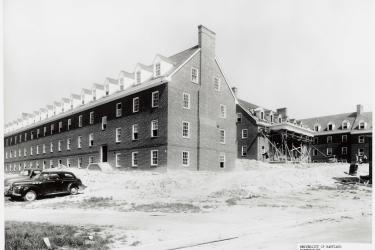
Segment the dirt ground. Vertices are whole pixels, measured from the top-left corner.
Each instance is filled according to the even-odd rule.
[[[41,199],[29,203],[5,199],[5,219],[11,221],[23,221],[46,222],[55,224],[94,225],[102,227],[106,233],[113,235],[115,242],[111,245],[112,249],[134,248],[139,249],[205,249],[276,249],[296,249],[298,243],[327,242],[348,243],[352,242],[371,243],[371,218],[372,186],[349,184],[341,184],[338,180],[347,177],[348,164],[322,164],[274,165],[251,161],[238,161],[235,171],[219,173],[205,172],[171,171],[166,173],[144,172],[140,171],[107,173],[73,170],[88,188],[75,196],[63,196]],[[361,165],[358,174],[367,174],[368,165]]]

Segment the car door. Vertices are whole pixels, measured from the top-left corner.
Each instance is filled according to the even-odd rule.
[[[62,181],[60,177],[57,173],[49,173],[45,176],[43,176],[44,178],[44,194],[46,195],[61,192],[62,190]]]
[[[62,180],[62,190],[64,191],[68,191],[68,186],[75,181],[75,177],[72,174],[68,173],[63,173],[61,174]]]

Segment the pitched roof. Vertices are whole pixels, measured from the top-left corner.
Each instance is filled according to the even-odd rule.
[[[357,129],[358,127],[359,122],[363,120],[364,121],[369,125],[367,126],[372,128],[372,112],[362,112],[358,117],[356,112],[351,112],[353,113],[344,113],[332,115],[318,117],[303,119],[299,120],[305,125],[312,129],[314,129],[314,124],[319,124],[321,127],[321,131],[328,131],[328,123],[332,123],[335,125],[332,131],[338,131],[342,130],[342,123],[347,120],[350,124],[350,125],[348,129],[349,130]]]
[[[104,85],[96,83],[93,83],[93,87],[97,89],[101,89],[104,90],[105,89]]]
[[[126,77],[132,79],[134,79],[134,73],[130,73],[126,71],[122,71],[119,73]]]
[[[106,80],[106,82],[113,84],[118,84],[118,80],[116,79],[112,79],[114,78],[107,77]]]

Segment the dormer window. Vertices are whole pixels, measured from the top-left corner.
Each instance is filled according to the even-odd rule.
[[[109,84],[107,84],[106,83],[105,88],[106,95],[109,95]]]
[[[334,128],[334,124],[330,122],[330,123],[327,124],[327,131],[332,131]]]
[[[136,84],[140,84],[141,82],[141,73],[142,72],[138,71],[136,73]]]
[[[358,126],[360,130],[362,130],[366,128],[366,123],[364,121],[360,121],[359,124],[359,126]]]
[[[342,125],[342,129],[345,130],[349,128],[349,122],[347,121],[343,121]]]
[[[120,84],[120,90],[123,90],[124,88],[124,78],[120,78],[119,80]]]
[[[320,125],[319,124],[315,124],[314,127],[314,131],[318,132],[319,130],[320,132]]]
[[[260,119],[263,120],[264,118],[264,112],[262,110],[260,113]]]
[[[220,83],[220,78],[216,77],[214,79],[214,87],[215,91],[220,91],[221,88]]]
[[[155,64],[155,77],[157,77],[161,75],[161,66],[160,62],[159,62]]]
[[[273,115],[270,115],[270,122],[273,123],[274,121],[273,122],[274,118]]]
[[[281,123],[282,123],[282,117],[280,115],[278,118],[278,122]]]

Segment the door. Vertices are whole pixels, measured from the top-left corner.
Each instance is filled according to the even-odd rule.
[[[107,145],[103,145],[102,148],[101,153],[102,157],[101,161],[103,162],[107,162],[107,157],[108,149]]]

